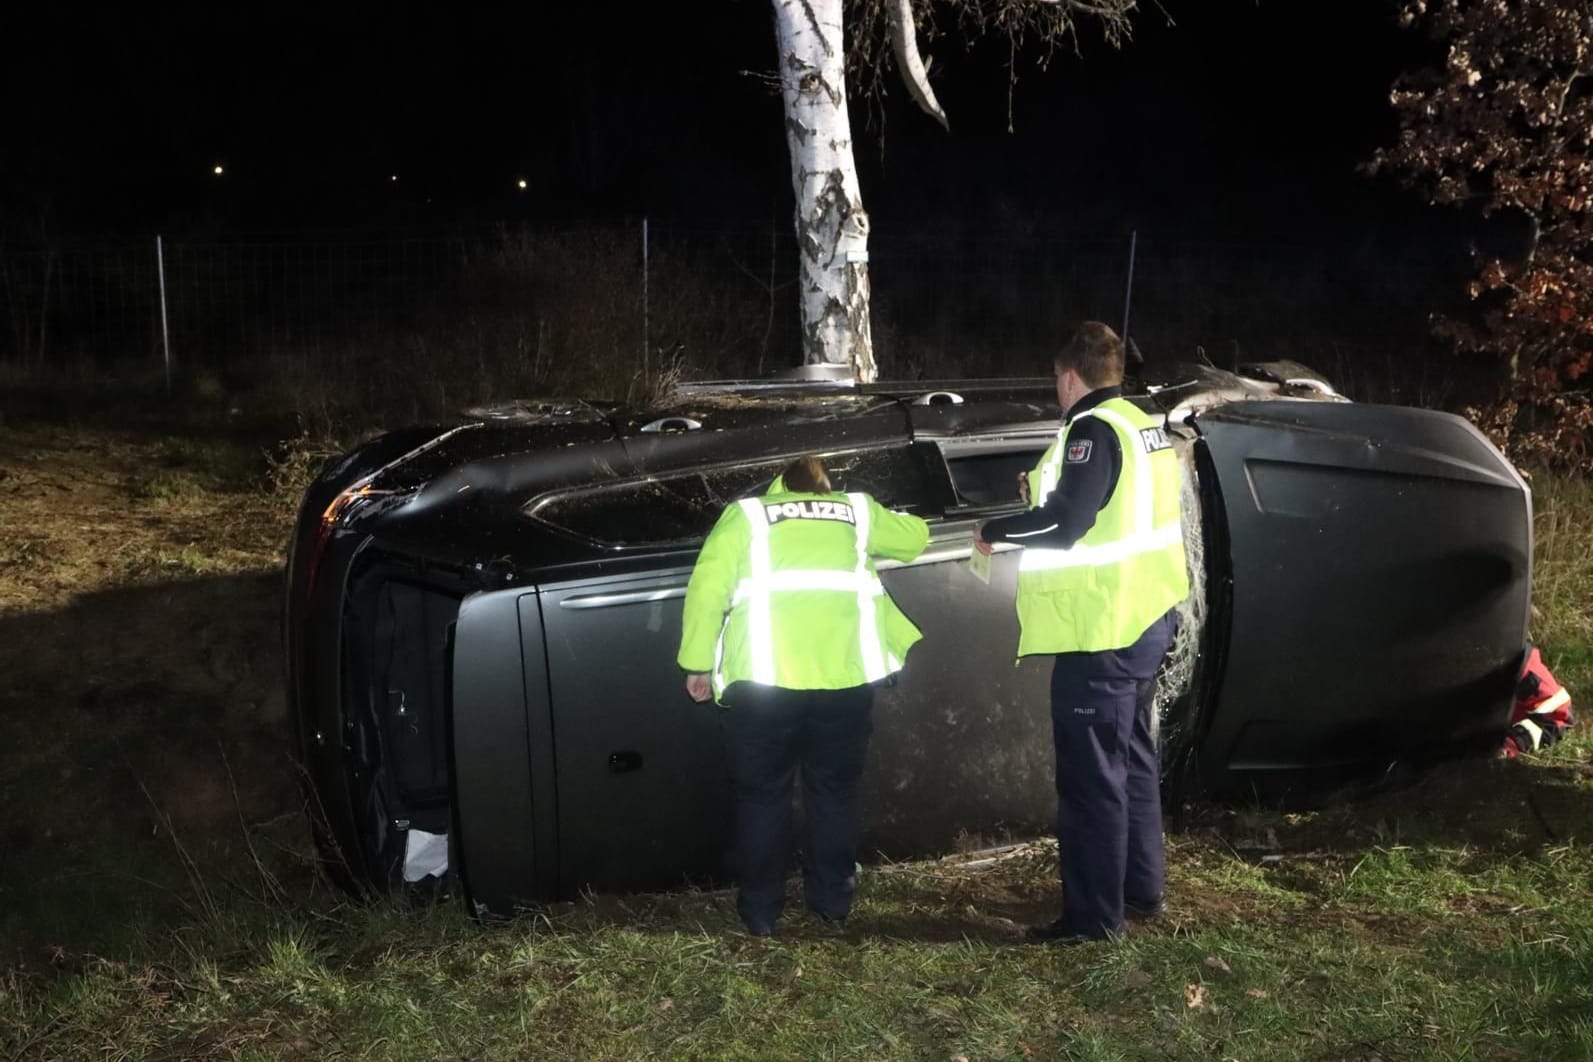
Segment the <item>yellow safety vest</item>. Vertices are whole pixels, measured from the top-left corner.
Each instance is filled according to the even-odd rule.
[[[887,595],[872,562],[876,555],[905,561],[915,558],[927,544],[928,528],[921,518],[887,510],[866,494],[813,494],[781,491],[729,505],[705,542],[688,585],[678,663],[685,671],[712,672],[716,700],[730,684],[742,680],[789,689],[843,689],[881,680],[900,670],[909,649],[922,635]]]
[[[1188,595],[1189,587],[1180,519],[1180,466],[1163,425],[1121,397],[1107,400],[1073,418],[1096,417],[1115,430],[1122,453],[1121,473],[1110,497],[1085,535],[1069,549],[1024,548],[1019,565],[1017,608],[1021,630],[1018,655],[1111,650],[1132,646],[1151,624]],[[1030,476],[1031,498],[1036,507],[1042,507],[1065,473],[1063,454],[1067,425]]]

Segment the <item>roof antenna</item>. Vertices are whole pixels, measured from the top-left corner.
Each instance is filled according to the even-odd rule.
[[[1134,277],[1137,242],[1137,230],[1131,230],[1131,238],[1121,336],[1126,362],[1137,366],[1143,364],[1143,355],[1131,340],[1129,331],[1131,303]]]

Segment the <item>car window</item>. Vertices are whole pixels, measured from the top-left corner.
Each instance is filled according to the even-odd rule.
[[[955,493],[957,506],[964,508],[986,508],[1020,504],[1016,478],[1036,467],[1054,436],[1042,436],[947,442],[941,443],[941,450]]]
[[[625,483],[564,492],[536,499],[527,507],[527,514],[542,523],[596,543],[612,547],[692,545],[705,537],[725,507],[741,498],[762,494],[791,458],[782,459],[667,475]],[[935,469],[915,447],[890,447],[877,450],[820,455],[836,491],[865,491],[887,507],[924,515],[938,515],[951,492],[934,481]]]
[[[924,458],[933,456],[916,447],[895,447],[823,457],[835,491],[860,491],[869,494],[886,507],[927,517],[937,515],[943,510],[949,494],[944,487],[945,474]]]

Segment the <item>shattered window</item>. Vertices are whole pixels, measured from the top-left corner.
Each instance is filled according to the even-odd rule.
[[[786,457],[777,460],[690,472],[560,494],[533,502],[527,515],[556,528],[609,547],[690,545],[703,540],[728,504],[763,493],[792,458]],[[820,456],[836,491],[864,491],[889,508],[922,514],[935,503],[927,488],[924,463],[903,446],[887,449]]]
[[[906,447],[822,457],[835,490],[840,492],[859,491],[870,494],[884,507],[922,515],[938,510],[928,471]]]

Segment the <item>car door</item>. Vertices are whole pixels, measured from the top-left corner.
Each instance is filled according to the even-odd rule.
[[[910,564],[882,563],[882,580],[896,602],[924,633],[894,684],[882,691],[876,702],[876,729],[864,782],[864,849],[899,858],[987,846],[1047,831],[1055,813],[1047,660],[1017,660],[1018,627],[1015,604],[1018,550],[1000,546],[992,560],[988,585],[975,576],[969,563],[974,531],[983,520],[1019,510],[1016,473],[1032,468],[1052,438],[1055,428],[1021,421],[991,430],[947,434],[915,431],[915,446],[940,468],[950,492],[923,554]],[[946,419],[915,408],[915,426],[930,416],[941,427]]]
[[[539,599],[545,642],[558,794],[559,890],[567,895],[584,888],[640,890],[722,878],[727,870],[732,805],[719,709],[689,701],[677,660],[682,605],[697,545],[732,499],[764,489],[790,457],[776,459],[659,475],[595,492],[578,492],[538,509],[538,518],[576,531],[578,524],[616,548],[615,573],[593,573],[543,587]],[[889,504],[920,505],[912,454],[901,443],[824,454],[840,488],[867,480]]]
[[[1042,832],[1055,812],[1044,663],[1016,665],[1015,551],[996,556],[990,585],[979,581],[968,568],[972,533],[980,519],[1017,507],[1016,496],[991,503],[965,474],[963,495],[954,491],[951,469],[991,458],[1031,465],[1051,437],[1043,426],[1038,432],[843,450],[822,455],[838,490],[865,490],[889,507],[914,511],[931,522],[930,546],[914,562],[880,564],[885,587],[925,634],[899,678],[880,691],[863,794],[863,851],[897,857],[931,854]],[[661,887],[724,877],[729,867],[731,799],[719,708],[688,701],[674,659],[680,636],[680,611],[695,547],[635,570],[542,587],[540,598],[557,766],[560,891]],[[636,498],[572,499],[594,527],[616,519],[595,515],[606,506],[616,515],[644,502],[657,547],[696,519],[703,534],[730,496],[760,490],[786,460],[651,478],[616,490],[637,492]]]

